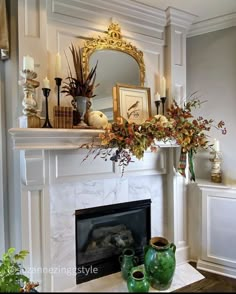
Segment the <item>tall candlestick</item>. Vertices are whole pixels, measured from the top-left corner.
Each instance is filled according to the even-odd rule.
[[[24,56],[23,59],[23,70],[35,71],[34,70],[34,59],[28,55],[26,56]]]
[[[20,74],[22,78],[23,79],[19,80],[19,85],[21,85],[23,89],[24,94],[24,98],[22,102],[23,108],[23,114],[24,115],[19,118],[19,124],[20,128],[39,128],[41,125],[40,118],[37,114],[37,104],[35,100],[35,92],[36,88],[41,84],[39,82],[35,80],[37,76],[36,72],[30,70],[26,67],[27,68],[21,71],[20,70]]]
[[[61,56],[58,52],[56,55],[55,71],[55,76],[59,78],[60,76],[61,78]]]
[[[164,76],[161,78],[161,85],[160,83],[161,89],[161,94],[160,92],[161,96],[162,97],[166,97],[166,80]]]
[[[58,100],[57,105],[60,106],[60,88],[62,80],[61,78],[57,77],[55,79],[57,87],[57,98]]]
[[[162,113],[164,116],[165,108],[165,104],[166,98],[164,95],[162,98],[161,96],[162,108]]]
[[[43,80],[43,87],[49,89],[50,89],[50,83],[47,77],[46,76]]]
[[[46,87],[42,88],[43,94],[45,98],[46,114],[46,116],[44,124],[42,127],[43,128],[52,128],[52,126],[49,119],[48,103],[48,97],[50,93],[51,90],[48,88],[44,88]]]
[[[161,100],[156,100],[155,103],[157,110],[157,116],[159,113],[159,109],[161,102]]]

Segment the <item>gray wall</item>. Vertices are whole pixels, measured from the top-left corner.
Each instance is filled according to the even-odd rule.
[[[194,114],[208,118],[212,118],[217,122],[222,119],[226,124],[228,133],[225,135],[213,128],[210,134],[211,136],[210,140],[217,138],[220,142],[220,146],[223,156],[223,162],[222,166],[223,178],[224,183],[236,185],[236,155],[234,152],[236,148],[236,59],[236,27],[230,28],[198,36],[192,37],[187,39],[187,91],[188,95],[196,91],[201,100],[208,100]],[[210,179],[210,174],[211,164],[209,161],[209,151],[200,152],[196,157],[195,163],[196,171],[196,177],[201,178]]]

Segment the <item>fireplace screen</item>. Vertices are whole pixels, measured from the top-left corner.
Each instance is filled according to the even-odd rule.
[[[77,284],[86,281],[93,279],[119,271],[120,269],[119,257],[125,248],[133,248],[138,258],[140,265],[143,261],[143,249],[150,239],[150,200],[138,201],[118,204],[80,210],[77,210],[75,214],[76,218],[76,259],[77,273],[76,280]]]

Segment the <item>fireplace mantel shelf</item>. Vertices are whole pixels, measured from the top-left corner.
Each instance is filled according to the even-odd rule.
[[[74,150],[79,148],[82,144],[95,142],[99,142],[99,134],[105,131],[98,129],[57,129],[35,128],[11,128],[8,132],[12,135],[13,141],[13,145],[14,149],[23,150]],[[159,141],[155,143],[160,147],[179,147],[175,142],[163,142]]]

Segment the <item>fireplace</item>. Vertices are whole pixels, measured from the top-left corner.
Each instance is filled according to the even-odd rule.
[[[144,253],[143,248],[148,242],[151,236],[151,212],[150,214],[151,199],[143,200],[110,205],[100,207],[76,210],[75,215],[76,241],[76,270],[77,268],[76,281],[77,284],[106,275],[120,271],[120,265],[119,258],[124,248],[133,248],[138,259],[138,264],[143,263]]]

